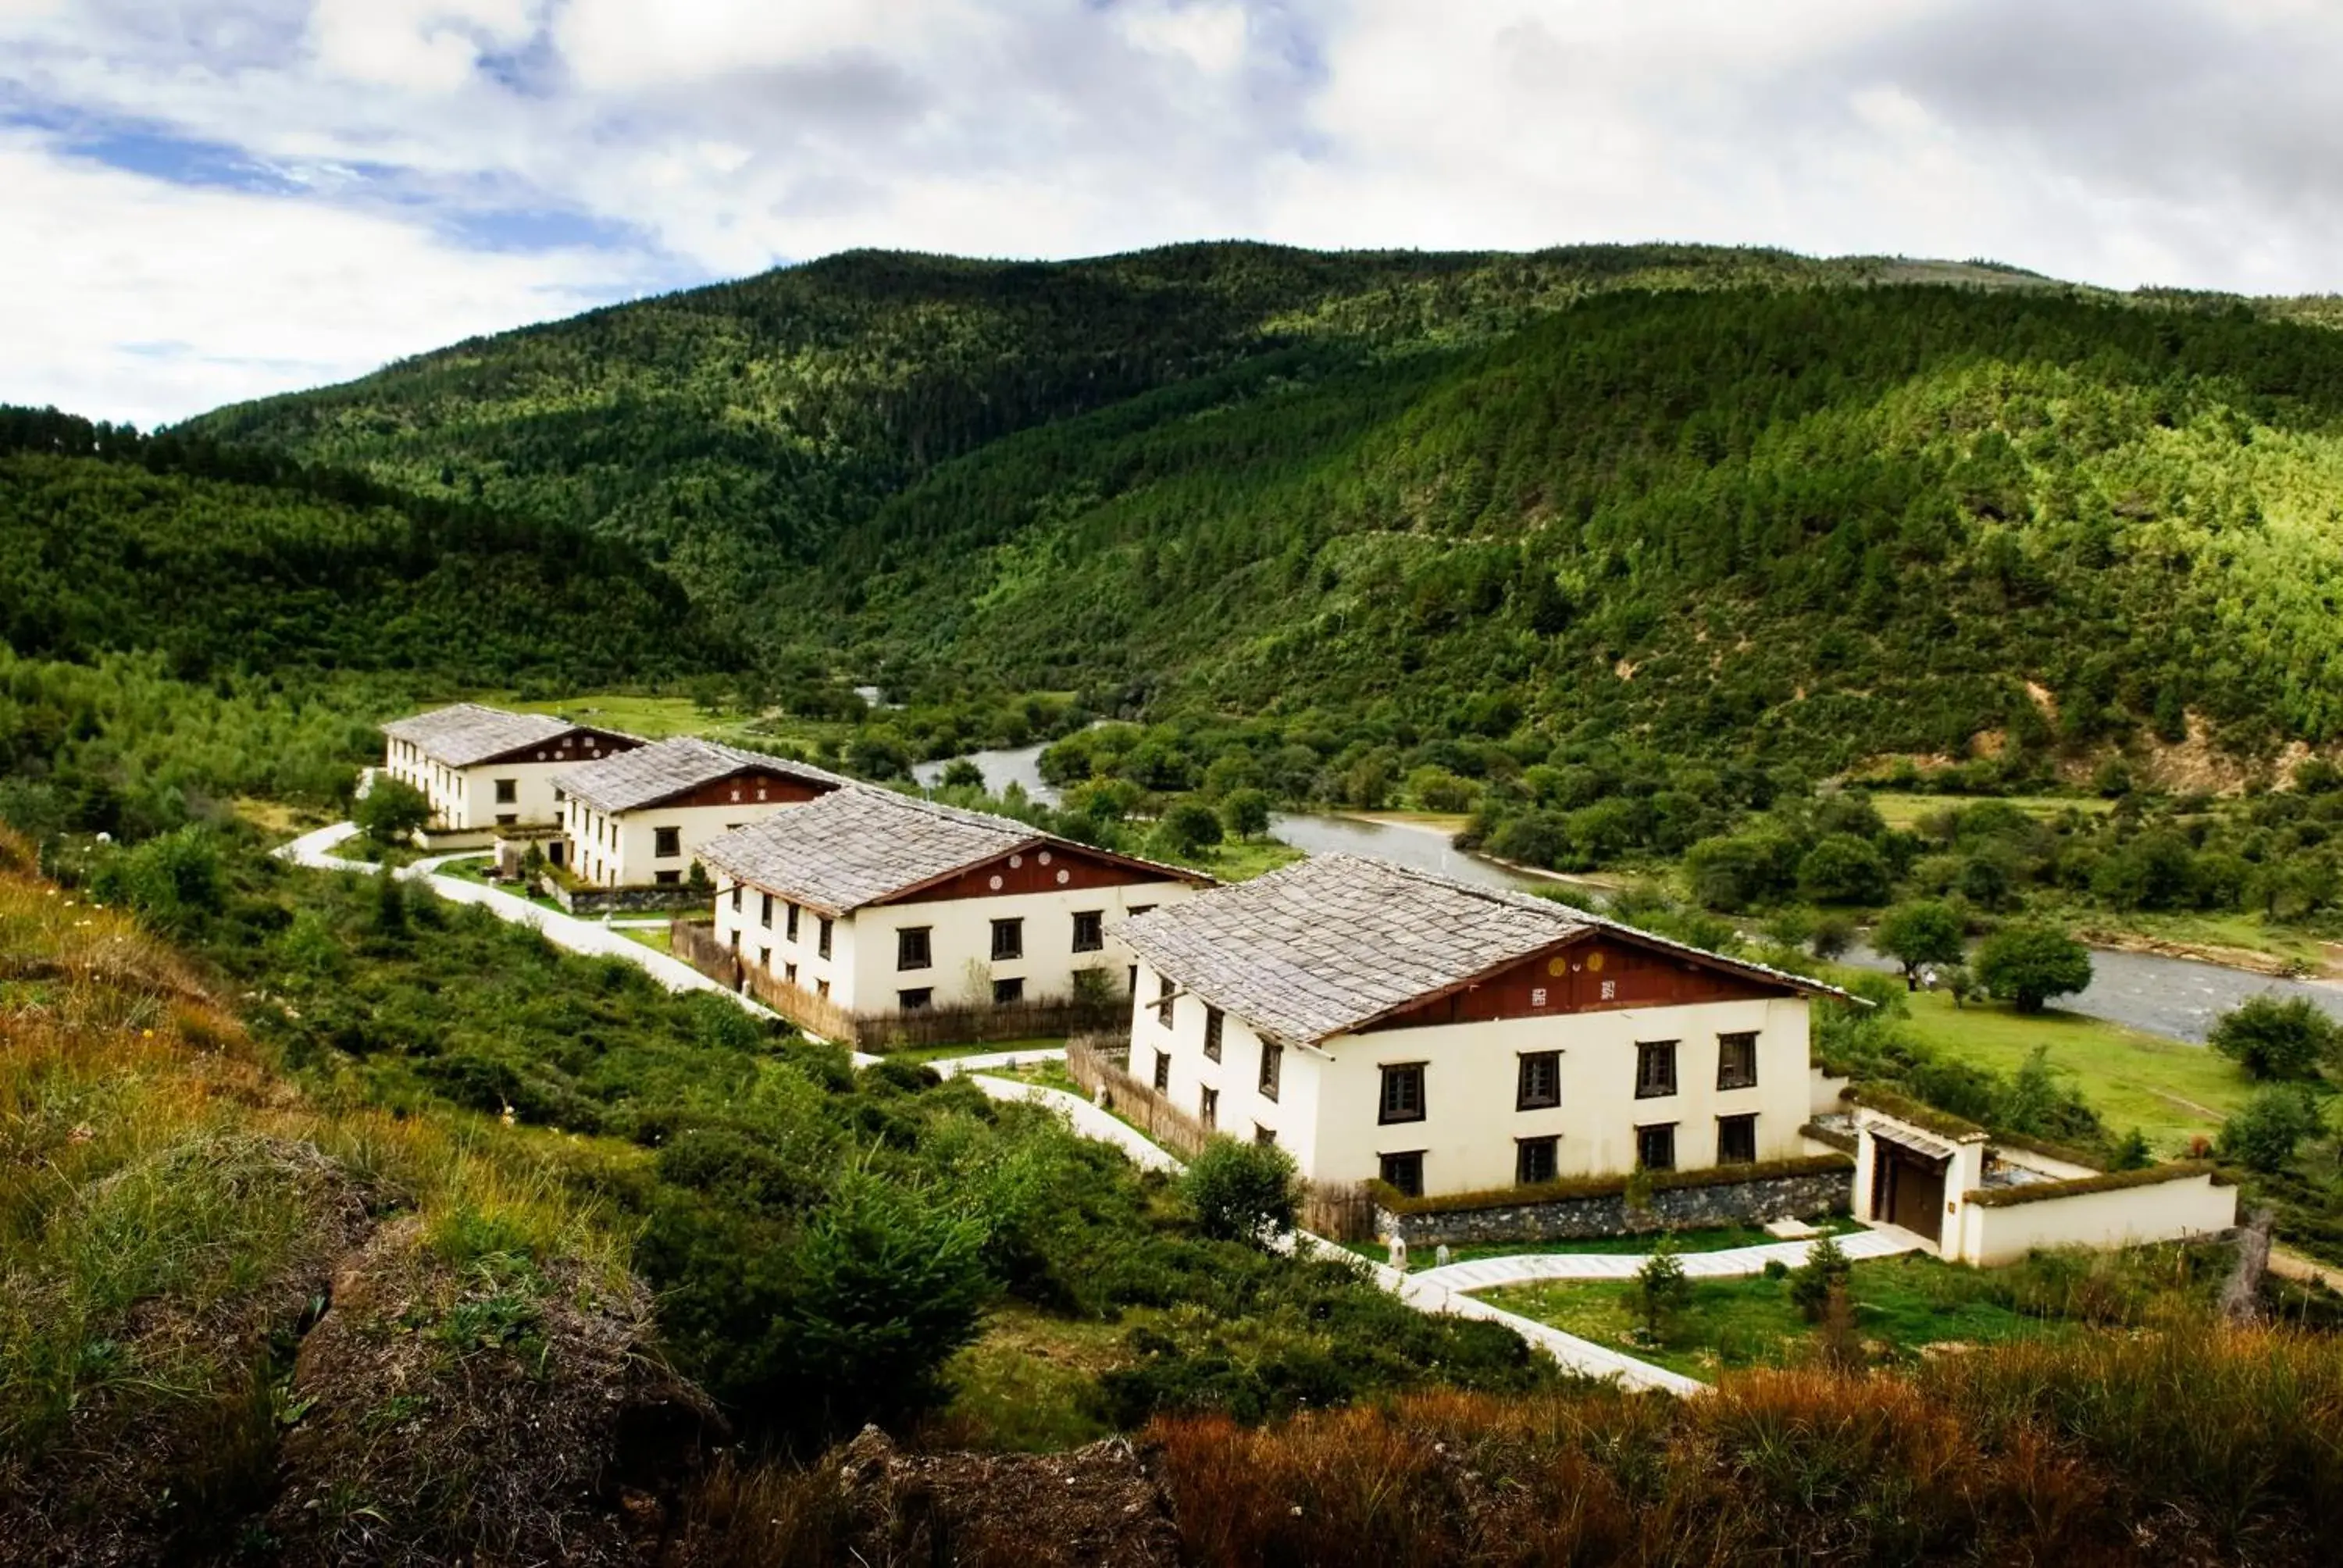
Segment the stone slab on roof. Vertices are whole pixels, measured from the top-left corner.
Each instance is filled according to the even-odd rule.
[[[386,735],[415,745],[428,757],[448,767],[462,768],[518,749],[540,744],[580,728],[554,715],[518,713],[470,703],[459,703],[383,724]]]
[[[753,768],[836,788],[850,786],[853,780],[810,765],[692,737],[683,737],[649,744],[589,762],[556,778],[555,782],[564,792],[605,813],[616,813],[645,808]]]
[[[1061,839],[1024,822],[867,787],[840,791],[716,839],[699,849],[700,860],[722,874],[823,910],[842,913],[900,895],[1026,847],[1061,846],[1075,853],[1107,853]],[[1159,869],[1168,879],[1210,880],[1194,871],[1116,855],[1120,862]]]
[[[1131,919],[1121,930],[1125,942],[1160,973],[1282,1043],[1315,1043],[1590,931],[1604,930],[1813,993],[1840,994],[1806,979],[1697,950],[1551,900],[1471,884],[1363,857],[1330,853]]]

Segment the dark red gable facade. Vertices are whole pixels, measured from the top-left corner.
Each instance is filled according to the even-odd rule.
[[[1363,1027],[1366,1031],[1634,1008],[1765,999],[1800,994],[1802,988],[1704,959],[1635,943],[1608,933],[1592,933],[1498,970],[1469,985],[1407,1007]]]
[[[1142,865],[1080,846],[1053,841],[1001,855],[937,880],[897,893],[880,903],[922,902],[1086,890],[1175,880],[1205,880],[1200,876],[1185,876],[1174,870]]]

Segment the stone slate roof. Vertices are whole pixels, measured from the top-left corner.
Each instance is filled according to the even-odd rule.
[[[859,788],[840,791],[718,838],[700,849],[699,859],[714,871],[821,909],[840,914],[893,897],[1019,849],[1066,843],[1023,822],[877,789]],[[1160,869],[1168,879],[1210,881],[1193,870],[1114,856],[1119,861]],[[1067,843],[1076,853],[1105,853]]]
[[[458,703],[382,725],[387,736],[414,744],[427,756],[448,767],[460,769],[514,749],[543,743],[580,727],[552,715],[516,713],[470,703]]]
[[[645,808],[752,768],[841,789],[853,783],[844,777],[810,765],[687,736],[650,744],[582,765],[555,779],[556,786],[598,811],[616,813]]]
[[[1581,933],[1601,929],[1810,993],[1844,995],[1808,980],[1698,950],[1549,900],[1459,881],[1362,856],[1327,854],[1134,918],[1121,929],[1125,942],[1160,973],[1282,1043],[1314,1043],[1354,1028],[1433,993],[1445,991]]]

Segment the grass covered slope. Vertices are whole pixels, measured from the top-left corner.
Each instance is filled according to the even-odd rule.
[[[863,251],[447,347],[346,386],[226,408],[193,422],[190,431],[357,468],[419,495],[464,497],[519,516],[585,526],[639,545],[665,562],[710,607],[736,617],[769,606],[793,572],[887,498],[936,467],[1020,430],[1098,410],[1300,344],[1379,352],[1487,340],[1600,290],[1865,282],[1896,275],[1901,264],[1694,246],[1584,246],[1525,255],[1311,252],[1252,244],[1199,244],[1068,263],[1007,263]],[[1999,285],[2038,285],[2025,275],[1955,267],[1947,274]]]
[[[2328,609],[2343,582],[2343,529],[2329,501],[2343,477],[2343,337],[2233,310],[2187,314],[2034,295],[1895,288],[1625,295],[1593,299],[1488,346],[1376,360],[1303,349],[1000,443],[909,489],[844,541],[809,598],[858,606],[866,657],[974,665],[1039,685],[1111,678],[1239,709],[1374,706],[1419,724],[1507,733],[1520,719],[1644,734],[1679,750],[1755,739],[1834,759],[1885,749],[1957,752],[1981,729],[2022,747],[2187,733],[2191,712],[2240,744],[2343,733],[2343,648]]]
[[[706,667],[716,652],[680,588],[624,546],[556,525],[499,518],[456,505],[416,500],[358,479],[166,438],[143,438],[46,411],[0,409],[0,635],[20,656],[85,658],[100,652],[162,651],[180,676],[201,679],[215,669],[398,671],[463,682],[537,678],[587,681],[685,674]]]

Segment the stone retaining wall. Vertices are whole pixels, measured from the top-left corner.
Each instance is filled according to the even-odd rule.
[[[714,893],[706,887],[695,889],[687,884],[637,886],[609,888],[569,886],[549,874],[539,879],[539,889],[571,915],[591,919],[606,914],[663,913],[712,907]]]
[[[1398,1213],[1378,1205],[1374,1223],[1378,1236],[1401,1235],[1412,1249],[1440,1245],[1537,1242],[1594,1238],[1848,1212],[1852,1195],[1850,1173],[1844,1170],[1663,1188],[1651,1191],[1642,1211],[1631,1212],[1624,1191],[1448,1211]]]

